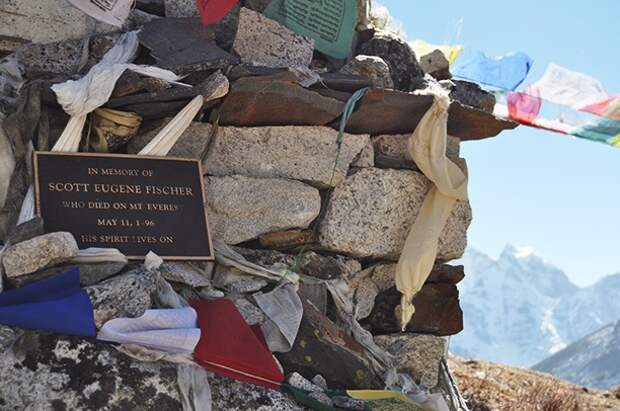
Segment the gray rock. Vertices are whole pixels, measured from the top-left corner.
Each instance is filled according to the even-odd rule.
[[[106,24],[98,23],[92,18],[88,16],[65,0],[44,0],[35,2],[12,0],[0,2],[0,39],[7,38],[11,40],[8,44],[16,45],[27,43],[43,43],[61,41],[71,39],[80,39],[96,32],[100,33],[118,31],[115,27]]]
[[[145,310],[151,307],[151,294],[156,291],[156,280],[153,273],[140,269],[136,269],[103,282],[97,285],[86,287],[85,289],[89,296],[93,305],[95,322],[98,329],[106,322],[111,319],[121,317],[127,317],[132,318],[141,316]]]
[[[406,169],[419,170],[415,164],[410,154],[408,147],[408,142],[411,136],[410,134],[401,134],[393,135],[386,134],[371,137],[375,155],[375,162],[377,167],[386,168],[402,168]],[[460,139],[456,137],[447,136],[446,155],[453,160],[458,158],[460,150]]]
[[[421,174],[414,171],[365,168],[348,178],[334,190],[327,206],[325,216],[320,226],[319,243],[327,250],[360,258],[367,257],[376,258],[397,259],[401,252],[406,238],[425,197],[431,186],[431,182]],[[437,258],[443,260],[458,258],[463,254],[466,244],[466,231],[471,221],[471,210],[468,202],[459,201],[455,205],[439,239]]]
[[[446,338],[431,335],[419,334],[389,334],[374,337],[375,343],[388,352],[396,357],[397,371],[409,374],[417,384],[422,384],[430,388],[435,387],[438,383],[438,379],[440,363],[447,349],[447,343]]]
[[[362,411],[366,410],[364,401],[345,396],[332,396],[333,405],[338,408],[357,411]]]
[[[88,39],[83,39],[67,40],[58,42],[41,44],[28,44],[21,47],[16,51],[16,55],[20,63],[24,69],[24,74],[28,77],[32,77],[43,74],[64,74],[68,75],[77,73],[84,67],[89,56]]]
[[[211,138],[212,125],[208,123],[196,122],[192,122],[189,127],[185,130],[170,150],[167,156],[201,160],[203,155],[206,151]],[[127,152],[131,154],[136,154],[143,148],[170,122],[171,118],[165,118],[161,126],[149,132],[136,136],[128,143]]]
[[[232,293],[250,293],[258,291],[268,285],[267,281],[259,279],[249,279],[245,280],[236,281],[231,283],[227,286],[228,290]]]
[[[344,134],[340,154],[336,166],[337,144],[338,132],[332,128],[316,126],[283,126],[281,127],[220,127],[205,162],[207,174],[219,176],[237,174],[257,177],[274,178],[288,178],[300,180],[322,187],[338,185],[345,178],[351,162],[369,144],[369,135]]]
[[[344,66],[340,70],[341,73],[348,74],[362,75],[371,79],[373,86],[382,88],[393,89],[394,87],[394,83],[390,74],[390,69],[388,65],[381,57],[365,55],[357,55]]]
[[[112,345],[92,340],[26,331],[10,351],[0,356],[0,409],[56,410],[67,409],[83,411],[99,409],[120,410],[146,410],[177,411],[183,409],[178,380],[178,368],[176,364],[160,361],[137,361],[115,349]],[[213,409],[236,411],[254,410],[267,411],[302,411],[288,397],[278,391],[260,387],[209,374],[208,380],[212,394]]]
[[[207,197],[209,219],[214,236],[229,244],[236,244],[253,239],[265,233],[295,228],[307,228],[312,221],[318,216],[321,206],[320,197],[318,190],[300,182],[282,179],[267,179],[253,178],[237,175],[228,177],[207,177],[205,182]]]
[[[329,407],[333,407],[333,402],[331,398],[326,394],[323,392],[312,392],[308,394],[308,397],[325,405]]]
[[[165,16],[168,17],[199,17],[199,12],[195,0],[164,0]]]
[[[194,288],[203,287],[210,287],[211,283],[208,277],[203,273],[188,263],[178,262],[166,262],[161,265],[159,270],[162,276],[167,280],[173,282],[186,284]]]
[[[313,377],[312,382],[312,383],[324,390],[327,390],[328,388],[327,382],[323,376],[319,374]]]
[[[375,167],[375,157],[374,148],[372,142],[369,142],[356,157],[352,162],[351,167],[363,168],[370,167]]]
[[[232,411],[245,411],[249,410],[258,411],[302,411],[305,409],[295,404],[289,397],[277,390],[265,388],[217,376],[209,376],[209,383],[211,387],[212,397],[212,409],[217,411],[221,410]]]
[[[11,246],[3,254],[2,261],[5,271],[6,276],[10,278],[25,274],[34,272],[44,268],[65,262],[76,256],[79,250],[76,242],[73,236],[67,232],[55,232],[33,238]]]
[[[241,8],[237,33],[233,45],[233,49],[240,57],[242,62],[271,67],[308,67],[312,61],[314,46],[314,40],[308,37],[297,34],[285,27],[261,14],[247,8]]]
[[[288,378],[289,384],[294,387],[303,390],[313,392],[320,392],[324,390],[322,388],[314,384],[298,373],[294,371]]]
[[[374,306],[374,301],[380,290],[376,284],[370,279],[365,279],[359,283],[355,291],[354,301],[356,305],[357,319],[363,319],[369,316]]]
[[[182,410],[177,383],[177,371],[175,365],[163,362],[144,362],[136,361],[119,352],[110,344],[53,334],[40,334],[28,331],[16,343],[11,351],[0,356],[0,409],[59,410],[136,409]]]
[[[9,191],[11,177],[15,168],[16,161],[11,140],[3,128],[3,115],[0,113],[0,210],[4,207]],[[8,90],[3,89],[0,85],[0,93],[6,95]],[[4,82],[2,75],[0,75],[0,84]]]
[[[13,328],[1,325],[0,326],[0,356],[7,350],[11,348],[16,340],[23,334],[23,330],[17,328]]]
[[[430,75],[439,80],[450,79],[451,75],[449,69],[449,62],[446,58],[444,54],[439,50],[434,50],[433,52],[426,55],[420,57],[420,66],[425,73]]]
[[[28,284],[34,282],[49,278],[69,270],[77,266],[80,271],[80,285],[85,286],[94,285],[120,272],[127,264],[123,262],[101,262],[90,264],[69,264],[56,266],[41,270],[34,273],[23,275],[8,279],[7,282],[12,288],[18,288]]]
[[[394,34],[386,31],[377,31],[371,39],[359,46],[358,50],[358,54],[381,57],[387,63],[394,86],[396,90],[410,91],[414,89],[415,79],[421,78],[424,74],[417,61],[415,54],[409,44]]]
[[[16,244],[33,238],[44,234],[44,224],[43,220],[40,216],[36,216],[30,220],[23,223],[17,226],[10,232],[8,237],[7,242],[11,244]]]
[[[233,302],[245,321],[248,325],[252,325],[259,324],[265,321],[265,317],[263,313],[260,309],[250,302],[244,298],[237,298],[232,300]]]

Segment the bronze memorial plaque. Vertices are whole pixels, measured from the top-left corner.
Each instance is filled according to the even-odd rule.
[[[205,207],[206,201],[200,162],[196,160],[128,155],[116,155],[89,153],[67,153],[35,152],[34,157],[36,204],[38,213],[43,217],[46,232],[67,231],[73,234],[80,248],[96,247],[117,248],[131,259],[142,259],[150,250],[165,259],[206,260],[213,259],[213,251]]]

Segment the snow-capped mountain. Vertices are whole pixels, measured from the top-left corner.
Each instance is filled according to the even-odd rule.
[[[569,344],[620,318],[620,274],[609,276],[589,287],[580,288],[573,284],[561,270],[546,262],[530,250],[507,245],[497,261],[474,249],[468,249],[464,256],[459,262],[465,266],[466,277],[460,285],[460,299],[464,314],[464,330],[451,340],[451,351],[462,356],[476,357],[496,362],[520,366],[531,366],[564,348]]]
[[[620,321],[608,325],[596,332],[572,344],[533,367],[537,370],[550,373],[560,378],[582,385],[605,389],[620,384]]]

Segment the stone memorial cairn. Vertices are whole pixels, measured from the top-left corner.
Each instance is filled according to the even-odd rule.
[[[292,351],[276,354],[292,384],[320,392],[324,388],[383,388],[385,384],[365,347],[357,342],[340,315],[323,280],[345,280],[351,289],[359,324],[373,335],[377,347],[394,356],[398,371],[410,375],[420,387],[445,394],[451,408],[457,408],[443,364],[448,337],[462,331],[463,321],[457,285],[465,276],[462,266],[447,263],[462,256],[472,214],[469,202],[457,202],[440,237],[436,265],[414,302],[417,311],[403,333],[399,328],[400,295],[394,283],[395,263],[431,183],[418,169],[408,153],[407,140],[432,102],[431,96],[415,94],[435,81],[450,92],[447,156],[466,170],[465,160],[458,157],[461,141],[491,137],[516,125],[493,117],[494,97],[471,83],[450,79],[448,62],[440,55],[415,56],[409,44],[372,19],[358,26],[351,60],[333,60],[314,50],[312,39],[294,33],[261,13],[268,1],[242,0],[221,22],[205,28],[198,19],[193,0],[138,0],[122,31],[139,29],[140,48],[134,63],[162,67],[183,76],[185,87],[142,76],[128,70],[122,75],[104,108],[135,113],[143,119],[137,133],[121,133],[114,126],[85,132],[79,151],[92,151],[95,133],[110,152],[137,153],[194,97],[209,90],[215,78],[230,83],[227,95],[207,102],[167,155],[203,160],[208,212],[213,238],[228,245],[250,262],[320,280],[300,282],[299,291],[305,313]],[[40,217],[16,226],[24,194],[31,183],[31,150],[50,150],[69,121],[50,88],[54,84],[82,77],[118,41],[119,29],[93,20],[63,0],[0,3],[0,109],[0,238],[5,245],[2,251],[3,289],[13,289],[79,266],[82,285],[92,300],[97,328],[111,318],[140,316],[149,307],[172,307],[194,298],[231,298],[250,325],[266,321],[251,295],[274,285],[220,262],[165,262],[154,271],[119,257],[82,260],[74,237],[66,232],[45,233]],[[0,409],[144,409],[177,410],[188,406],[178,386],[184,381],[184,365],[127,354],[99,341],[0,326]],[[284,394],[209,374],[213,410],[302,410]],[[366,88],[340,138],[338,130],[345,105],[355,91]]]

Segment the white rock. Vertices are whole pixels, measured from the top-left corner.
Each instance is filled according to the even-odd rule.
[[[237,174],[257,177],[276,178],[288,178],[300,180],[323,187],[336,185],[343,181],[351,163],[362,151],[370,145],[369,135],[344,134],[340,154],[336,165],[337,141],[338,132],[332,128],[316,126],[282,126],[280,127],[220,127],[205,162],[206,174],[219,176]],[[368,167],[369,159],[365,157],[363,165]]]
[[[320,212],[321,202],[318,190],[303,183],[291,180],[254,178],[236,175],[224,177],[206,177],[205,182],[207,195],[208,211],[209,220],[214,236],[228,244],[236,244],[256,238],[261,234],[295,228],[307,228]]]
[[[422,173],[406,170],[365,168],[348,178],[334,190],[327,206],[325,216],[320,226],[319,243],[327,250],[360,258],[383,258],[396,260],[400,254],[406,238],[425,197],[432,184]],[[440,237],[437,258],[444,260],[459,258],[463,254],[466,244],[466,231],[472,218],[469,203],[458,201],[455,206]]]

